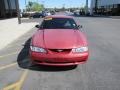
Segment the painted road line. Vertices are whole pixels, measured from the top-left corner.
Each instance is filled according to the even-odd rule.
[[[12,52],[12,53],[0,56],[0,59],[5,57],[13,55],[19,53],[17,52]]]
[[[14,66],[18,64],[17,63],[13,63],[11,64],[0,67],[0,71],[1,70]]]
[[[25,70],[22,75],[19,81],[11,85],[7,86],[1,90],[21,90],[23,84],[28,73],[28,70]]]

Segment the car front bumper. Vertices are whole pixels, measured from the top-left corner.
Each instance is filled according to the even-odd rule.
[[[88,52],[83,53],[79,53],[78,55],[78,53],[72,54],[43,54],[34,52],[30,52],[30,56],[33,63],[42,65],[57,66],[63,66],[76,65],[84,63],[87,61],[89,54]]]

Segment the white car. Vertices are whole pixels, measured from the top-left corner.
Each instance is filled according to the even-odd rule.
[[[45,12],[45,16],[48,16],[52,14],[49,12]]]

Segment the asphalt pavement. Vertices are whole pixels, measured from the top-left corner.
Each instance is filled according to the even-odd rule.
[[[30,62],[29,53],[29,48],[31,36],[35,33],[37,29],[35,28],[32,29],[28,32],[12,43],[10,44],[0,51],[0,90],[120,90],[120,47],[119,49],[120,43],[120,19],[105,18],[95,17],[75,17],[75,19],[79,24],[83,25],[82,33],[83,31],[87,37],[89,43],[90,55],[88,62],[84,64],[82,64],[77,67],[55,67],[41,66],[35,65],[37,66],[31,66]],[[35,22],[41,22],[41,19],[34,19],[25,21],[23,21],[24,23]]]

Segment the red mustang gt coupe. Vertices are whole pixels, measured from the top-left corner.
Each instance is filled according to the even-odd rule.
[[[32,63],[37,64],[45,65],[58,66],[79,65],[78,64],[86,62],[88,58],[89,53],[88,50],[88,46],[86,38],[84,34],[80,31],[81,26],[76,24],[73,18],[74,17],[69,16],[65,16],[53,15],[54,16],[49,16],[45,17],[41,25],[36,25],[37,28],[39,28],[37,32],[33,35],[31,42],[30,49],[30,55]]]

